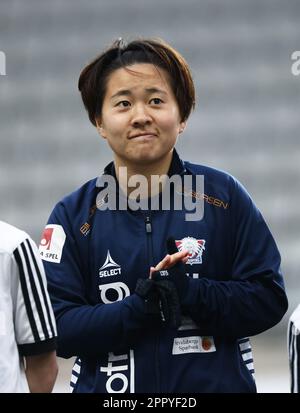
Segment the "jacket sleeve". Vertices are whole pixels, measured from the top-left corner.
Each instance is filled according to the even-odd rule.
[[[280,255],[274,240],[261,214],[253,203],[245,189],[237,181],[233,181],[234,190],[231,199],[231,216],[230,220],[232,241],[232,269],[230,274],[224,274],[224,281],[205,278],[195,279],[189,279],[188,291],[183,303],[186,312],[197,322],[203,335],[210,335],[226,337],[235,337],[239,338],[258,334],[270,328],[279,322],[287,310],[288,303],[284,288],[284,284],[280,268]]]
[[[89,357],[97,357],[104,353],[116,351],[126,348],[135,340],[138,332],[143,328],[148,328],[152,321],[149,316],[144,313],[144,301],[137,295],[133,294],[120,301],[109,304],[103,304],[91,305],[86,292],[86,286],[87,282],[80,258],[81,252],[76,242],[64,205],[60,203],[55,208],[49,219],[42,238],[40,252],[43,259],[48,282],[48,288],[57,323],[58,337],[58,355],[67,358],[72,356]]]
[[[56,349],[56,328],[54,316],[49,298],[44,270],[36,245],[31,238],[28,237],[18,245],[13,252],[11,280],[15,335],[20,354],[24,356],[31,356],[49,352]]]

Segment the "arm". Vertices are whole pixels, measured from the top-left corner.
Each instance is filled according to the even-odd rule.
[[[26,366],[25,371],[29,387],[31,392],[49,392],[52,390],[57,373],[56,355],[55,351],[56,347],[56,326],[54,316],[47,289],[46,278],[44,271],[43,265],[40,259],[38,251],[34,242],[29,238],[23,241],[14,251],[14,261],[12,265],[16,266],[16,271],[13,271],[12,288],[12,294],[14,310],[14,321],[16,341],[17,341],[20,355],[25,357]]]
[[[283,289],[274,281],[263,281],[258,279],[250,281],[217,281],[204,279],[197,280],[191,280],[189,284],[189,291],[183,303],[183,307],[199,326],[202,335],[210,335],[228,337],[236,337],[240,338],[258,334],[272,327],[280,321],[287,309],[287,299]]]
[[[25,359],[26,365],[25,372],[29,387],[31,393],[50,393],[53,389],[56,378],[57,377],[58,369],[56,358],[56,351],[46,353],[42,354],[33,356],[27,356]]]
[[[232,268],[230,273],[224,275],[222,280],[218,280],[205,278],[193,279],[185,276],[184,268],[179,264],[169,271],[176,285],[184,313],[189,315],[198,324],[201,334],[228,337],[243,337],[257,334],[273,326],[280,321],[287,309],[287,299],[284,289],[283,279],[280,270],[280,256],[272,236],[260,213],[254,205],[245,190],[235,181],[235,189],[231,200],[232,216],[230,220],[232,235]]]
[[[226,281],[219,281],[208,279],[200,279],[195,291],[190,290],[187,298],[189,302],[187,306],[193,318],[197,320],[204,329],[216,335],[241,337],[258,334],[270,328],[280,321],[287,309],[288,303],[284,288],[284,284],[280,268],[281,258],[274,240],[261,214],[254,204],[245,189],[237,181],[233,181],[231,201],[231,220],[232,266],[230,275],[224,274]],[[191,279],[191,288],[194,283]]]
[[[45,231],[54,229],[51,236],[51,244],[59,246],[59,258],[54,262],[47,259],[47,252],[52,251],[46,246],[40,248],[41,255],[44,260],[44,264],[48,280],[49,290],[56,319],[58,331],[58,355],[66,358],[74,356],[87,357],[97,357],[102,354],[111,351],[119,351],[138,340],[142,329],[147,329],[157,321],[146,313],[144,300],[136,294],[129,295],[122,300],[107,304],[91,304],[90,299],[87,295],[85,273],[83,260],[88,256],[89,252],[87,248],[88,238],[84,238],[80,247],[73,233],[71,221],[68,216],[67,209],[64,204],[60,203],[55,207]]]

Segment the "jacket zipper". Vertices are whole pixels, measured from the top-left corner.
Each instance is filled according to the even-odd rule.
[[[145,225],[147,240],[147,252],[149,267],[154,265],[153,249],[152,240],[152,229],[151,216],[150,214],[145,216]],[[157,391],[160,392],[160,380],[159,359],[159,334],[156,338],[155,349],[155,371],[156,375]]]
[[[151,217],[150,215],[146,215],[145,220],[145,226],[147,238],[147,254],[149,267],[154,265],[153,251],[152,244],[152,228]]]

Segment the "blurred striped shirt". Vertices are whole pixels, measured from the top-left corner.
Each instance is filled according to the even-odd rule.
[[[36,355],[56,350],[56,326],[53,312],[48,294],[45,273],[36,245],[26,233],[12,226],[0,221],[0,372],[0,392],[29,392],[24,369],[23,357]]]

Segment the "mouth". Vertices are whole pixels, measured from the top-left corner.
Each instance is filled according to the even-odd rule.
[[[147,139],[152,139],[158,136],[157,135],[157,134],[150,132],[146,132],[144,133],[138,133],[128,137],[130,138],[128,139],[142,139],[140,140]]]

